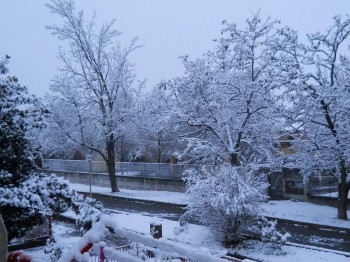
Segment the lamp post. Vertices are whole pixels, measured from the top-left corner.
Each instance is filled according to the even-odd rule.
[[[89,193],[91,199],[92,196],[92,172],[91,167],[92,161],[94,156],[92,152],[90,152],[90,153],[85,156],[87,157],[85,157],[89,164]]]

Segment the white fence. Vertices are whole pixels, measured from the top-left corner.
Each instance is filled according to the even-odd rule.
[[[162,163],[129,162],[116,162],[116,174],[123,176],[132,176],[151,177],[170,178],[181,179],[185,171],[190,168],[199,168],[199,165],[170,164]],[[83,172],[89,172],[89,162],[85,160],[72,160],[50,159],[44,159],[43,164],[44,168],[54,171],[60,171]],[[91,173],[107,173],[107,167],[105,161],[91,161]]]

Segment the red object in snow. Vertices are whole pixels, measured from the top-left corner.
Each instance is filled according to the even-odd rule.
[[[31,257],[28,257],[30,256],[24,254],[23,251],[14,251],[9,254],[7,262],[31,262]]]
[[[104,252],[104,248],[102,245],[100,248],[100,253],[99,262],[104,262],[105,260]]]
[[[86,253],[89,249],[90,250],[93,245],[92,243],[88,243],[80,252],[82,254]],[[70,262],[76,262],[76,260],[74,259]]]
[[[80,254],[83,254],[89,250],[90,250],[93,245],[92,243],[88,243],[80,252],[82,253]]]

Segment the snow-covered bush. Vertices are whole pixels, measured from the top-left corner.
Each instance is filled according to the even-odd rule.
[[[225,244],[229,245],[238,239],[239,233],[243,224],[248,224],[256,220],[262,216],[262,210],[260,204],[268,199],[264,192],[267,184],[262,177],[257,175],[254,171],[254,165],[248,165],[236,167],[225,165],[219,167],[208,170],[204,168],[198,172],[193,170],[188,171],[186,179],[187,193],[190,197],[188,209],[184,217],[192,217],[200,221],[201,223],[210,227],[219,234]]]
[[[45,208],[39,196],[36,195],[29,191],[25,191],[22,187],[9,186],[0,187],[0,213],[2,214],[8,233],[8,240],[10,241],[14,238],[23,236],[27,230],[31,229],[34,226],[43,223],[45,218]]]
[[[49,214],[57,212],[63,212],[70,208],[76,209],[77,207],[74,202],[74,200],[76,197],[76,191],[70,188],[69,182],[62,178],[58,177],[54,174],[48,175],[42,173],[40,174],[31,174],[28,179],[23,182],[22,185],[23,190],[28,191],[40,197],[41,200],[46,209],[46,213]]]
[[[143,261],[147,260],[150,257],[148,257],[146,249],[148,249],[145,246],[139,243],[132,242],[131,244],[130,242],[130,248],[129,255],[136,257]]]
[[[41,159],[40,148],[37,140],[38,134],[45,126],[45,118],[50,113],[39,98],[29,94],[27,88],[19,84],[17,77],[7,75],[8,71],[6,67],[9,58],[7,55],[5,59],[0,61],[0,213],[2,214],[8,233],[8,237],[9,241],[16,237],[20,237],[29,229],[44,222],[46,216],[51,214],[57,211],[61,212],[73,205],[72,199],[75,193],[69,187],[69,183],[53,175],[49,176],[42,174],[37,174],[36,171],[41,165]]]
[[[283,234],[277,231],[276,227],[277,221],[272,221],[265,219],[267,218],[262,218],[261,220],[256,223],[258,224],[251,229],[255,230],[255,231],[260,233],[261,239],[263,242],[267,242],[272,243],[275,248],[280,248],[288,239],[291,235],[288,233]]]
[[[82,195],[81,198],[76,203],[78,206],[79,211],[78,212],[77,225],[79,226],[81,234],[83,234],[90,229],[91,229],[92,225],[100,220],[102,214],[107,214],[108,212],[104,207],[102,203],[93,198],[87,197],[84,199]]]
[[[46,217],[51,215],[55,212],[64,212],[70,207],[75,207],[74,200],[76,192],[69,187],[69,182],[53,174],[47,177],[45,174],[39,174],[31,173],[29,177],[17,186],[14,186],[10,184],[0,188],[0,213],[2,213],[8,232],[8,236],[9,240],[23,235],[26,231],[34,226],[42,223],[45,221]],[[9,174],[0,177],[6,177],[10,175]],[[5,174],[4,172],[0,172],[0,173]]]
[[[47,242],[47,244],[44,249],[44,253],[47,255],[48,255],[49,262],[55,262],[59,260],[59,259],[62,255],[63,246],[61,244],[55,243],[57,242],[53,239],[49,239]]]

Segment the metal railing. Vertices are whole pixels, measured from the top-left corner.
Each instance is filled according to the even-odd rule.
[[[124,255],[126,255],[140,259],[140,261],[144,261],[147,258],[152,258],[156,257],[156,253],[160,251],[155,248],[150,248],[146,247],[142,248],[141,247],[136,250],[133,249],[130,244],[126,245],[115,247],[110,246],[114,251]],[[90,256],[89,262],[118,262],[118,260],[111,258],[105,254],[104,247],[100,247],[95,249],[94,245],[88,252]],[[180,261],[185,262],[199,262],[198,260],[186,258],[181,256],[174,256],[163,254],[157,254],[157,261],[162,262]]]
[[[318,195],[330,193],[339,191],[338,190],[338,185],[339,181],[333,176],[315,176],[310,179],[310,185],[312,192],[313,195]]]
[[[15,245],[29,241],[33,241],[34,240],[48,238],[52,237],[52,217],[47,217],[43,224],[35,226],[24,234],[22,237],[13,239],[10,243],[9,245]]]
[[[164,178],[170,178],[181,179],[185,171],[190,168],[199,168],[199,165],[172,164],[162,163],[129,162],[116,162],[116,175],[125,176],[157,177]],[[54,171],[86,172],[89,172],[89,162],[85,160],[72,160],[50,159],[44,159],[43,164],[44,168]],[[91,173],[107,173],[107,164],[103,161],[91,161]]]
[[[174,256],[163,254],[155,254],[160,251],[155,248],[149,248],[141,250],[140,249],[137,253],[132,249],[130,245],[125,245],[123,246],[117,247],[116,246],[115,251],[134,257],[138,258],[142,260],[143,262],[144,258],[142,254],[146,254],[147,259],[148,258],[155,258],[156,256],[156,261],[165,262],[177,261],[186,262],[199,262],[199,260],[183,257],[185,256]],[[100,248],[100,252],[89,252],[90,254],[90,258],[89,262],[117,262],[118,260],[113,259],[109,259],[104,253],[104,247]],[[234,257],[226,256],[221,256],[222,260],[237,262],[242,262],[242,260]]]

